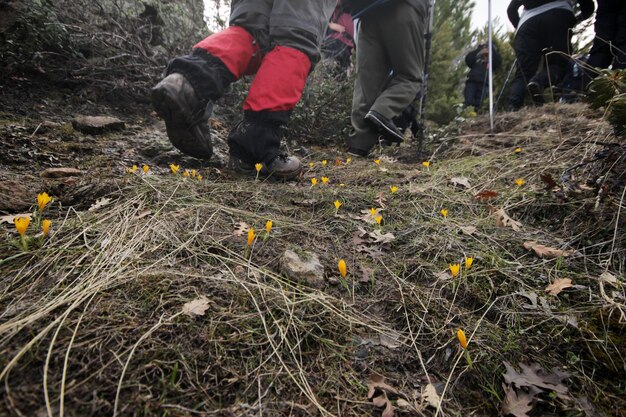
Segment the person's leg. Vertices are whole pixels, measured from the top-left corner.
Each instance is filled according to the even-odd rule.
[[[389,119],[399,115],[414,99],[421,86],[424,66],[424,40],[425,16],[421,14],[408,3],[401,2],[370,18],[377,18],[378,33],[394,74],[373,103],[371,109]]]
[[[614,69],[626,69],[626,2],[622,1],[619,6],[619,10],[617,12],[617,27],[614,42],[614,47],[613,51],[615,56],[613,66]]]
[[[529,83],[529,89],[536,89],[533,93],[542,97],[546,87],[559,84],[566,73],[569,65],[571,61],[569,57],[571,50],[571,30],[575,24],[575,18],[573,14],[567,10],[555,9],[544,13],[538,16],[536,22],[541,31],[540,38],[542,42],[541,46],[546,50],[550,51],[544,58],[547,63],[542,70],[533,76]]]
[[[379,38],[378,29],[375,20],[371,20],[366,17],[359,24],[357,37],[358,43],[356,54],[356,75],[353,93],[351,120],[353,131],[347,139],[348,151],[353,154],[365,156],[378,142],[379,135],[375,130],[364,118],[389,79],[391,71],[391,64],[388,60],[384,47]]]
[[[624,9],[624,4],[623,0],[598,0],[598,6],[595,19],[594,27],[595,35],[587,64],[592,67],[597,68],[608,68],[611,64],[613,60],[613,55],[611,49],[611,45],[614,41],[615,35],[618,29],[618,23],[620,15],[620,9]],[[593,78],[593,74],[589,74],[590,78]]]
[[[482,90],[482,84],[471,81],[467,81],[465,88],[465,106],[472,106],[477,112],[481,104],[482,93],[481,88]]]
[[[515,76],[511,83],[508,107],[509,110],[519,110],[524,104],[524,99],[526,95],[528,83],[539,67],[542,59],[541,49],[538,42],[538,35],[533,24],[534,18],[525,23],[518,31],[515,37],[514,43],[514,47],[517,60],[517,68]]]
[[[320,57],[319,45],[323,36],[324,29],[335,5],[333,0],[314,1],[274,0],[270,16],[269,40],[271,50],[264,56],[244,104],[244,119],[230,134],[228,140],[231,156],[240,161],[246,166],[261,162],[271,173],[287,178],[297,175],[301,169],[301,165],[297,158],[280,155],[281,129],[288,121],[293,110],[301,98],[308,74]]]
[[[253,67],[254,57],[259,54],[259,46],[252,34],[268,33],[269,10],[271,6],[271,0],[234,0],[232,5],[231,26],[225,30],[212,35],[195,45],[190,55],[178,57],[170,62],[166,71],[166,76],[152,91],[152,101],[157,114],[165,120],[168,137],[174,146],[186,154],[200,158],[209,159],[212,153],[209,128],[207,122],[212,110],[212,102],[222,96],[226,87]]]

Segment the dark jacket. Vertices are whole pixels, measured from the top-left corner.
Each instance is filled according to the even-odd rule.
[[[488,69],[488,55],[483,52],[487,52],[488,46],[487,44],[480,44],[477,48],[467,54],[465,58],[465,63],[470,69],[467,78],[468,82],[484,83]],[[493,44],[492,64],[494,71],[500,68],[501,62],[501,58],[497,46]]]
[[[535,8],[554,1],[555,0],[511,0],[511,1],[507,9],[508,18],[516,29],[520,21],[519,8],[523,6],[527,10]],[[593,0],[576,0],[580,7],[580,15],[577,17],[579,22],[587,19],[593,14],[595,7]]]

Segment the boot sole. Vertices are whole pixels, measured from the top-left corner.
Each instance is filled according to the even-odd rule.
[[[386,137],[387,140],[392,143],[396,143],[400,144],[404,141],[404,137],[401,136],[396,132],[388,127],[377,117],[373,114],[369,113],[365,116],[365,119],[376,125],[379,129],[383,130],[383,133],[387,133],[392,137]]]
[[[207,125],[207,134],[204,133],[199,125],[190,126],[184,111],[177,100],[169,94],[166,89],[157,87],[152,90],[151,99],[153,107],[158,116],[165,120],[167,134],[171,144],[185,154],[200,159],[209,159],[212,155],[212,146],[210,136],[210,131]]]

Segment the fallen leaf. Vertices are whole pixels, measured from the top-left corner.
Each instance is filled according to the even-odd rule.
[[[488,200],[496,197],[498,194],[497,192],[489,190],[485,190],[476,194],[474,197],[477,200]]]
[[[454,177],[450,179],[450,182],[455,186],[462,186],[466,188],[471,188],[471,185],[468,178],[464,177]]]
[[[430,189],[430,187],[428,186],[423,185],[419,185],[411,183],[408,190],[410,194],[420,194],[424,193]]]
[[[151,214],[152,214],[152,210],[148,209],[144,209],[140,211],[139,211],[135,217],[133,218],[136,220],[141,219]]]
[[[377,223],[375,219],[380,213],[382,209],[378,208],[376,208],[374,213],[370,212],[370,210],[361,210],[361,215],[356,217],[356,219],[358,219],[370,224],[375,224]]]
[[[434,273],[435,277],[439,279],[440,280],[448,281],[451,277],[448,269],[440,272]]]
[[[361,274],[358,281],[361,283],[367,283],[371,282],[372,270],[363,266],[364,265],[360,265],[359,268],[361,272]]]
[[[397,162],[398,161],[397,158],[385,155],[383,155],[378,158],[383,162],[392,164]]]
[[[502,384],[506,395],[502,404],[502,415],[512,415],[516,417],[529,417],[529,413],[533,408],[532,404],[534,400],[534,396],[522,390],[521,389],[518,393],[513,387]]]
[[[478,230],[476,227],[472,226],[461,226],[460,228],[461,232],[462,232],[467,235],[470,236],[474,235],[477,231]]]
[[[377,407],[386,407],[388,400],[385,396],[386,395],[381,395],[376,397],[375,396],[372,400],[372,403]]]
[[[545,290],[549,295],[556,296],[564,290],[564,289],[572,287],[572,280],[568,278],[557,278],[554,282],[548,285]]]
[[[507,384],[515,384],[516,387],[520,387],[538,388],[556,392],[562,398],[567,399],[568,388],[562,384],[563,380],[569,378],[571,374],[554,369],[552,373],[545,373],[539,364],[535,363],[530,365],[526,365],[522,363],[518,364],[523,372],[519,373],[508,363],[504,362],[507,372],[503,375],[504,379]]]
[[[493,215],[496,221],[496,227],[511,227],[513,230],[518,232],[521,231],[522,225],[521,223],[516,221],[509,217],[503,209],[499,209],[494,212]]]
[[[549,174],[540,174],[540,178],[542,182],[544,182],[546,190],[550,190],[557,187],[558,185],[551,175]]]
[[[379,171],[382,172],[388,172],[389,170],[387,168],[379,167]]]
[[[617,278],[612,274],[607,271],[606,271],[600,275],[599,280],[600,282],[604,284],[605,283],[617,288],[619,287],[619,282]]]
[[[423,399],[433,408],[438,408],[441,403],[441,399],[434,385],[429,383],[425,388],[422,394]]]
[[[294,206],[309,207],[313,207],[317,204],[318,204],[317,200],[313,199],[306,199],[304,200],[299,201],[295,200],[291,200],[291,204],[296,205]]]
[[[387,400],[387,404],[382,414],[381,413],[381,417],[394,417],[395,415],[395,409],[391,401]]]
[[[24,217],[29,219],[32,220],[32,214],[30,213],[25,213],[23,214],[18,214],[1,216],[0,219],[0,224],[5,223],[13,224],[15,218]]]
[[[48,168],[41,172],[41,177],[48,178],[62,178],[74,176],[79,176],[83,174],[83,171],[73,168]]]
[[[551,258],[566,257],[570,256],[575,252],[572,250],[562,250],[553,248],[538,244],[536,241],[529,241],[523,243],[524,248],[528,250],[532,250],[541,258]]]
[[[385,377],[377,374],[372,374],[369,379],[367,384],[368,390],[367,398],[371,400],[374,396],[377,391],[381,391],[387,394],[400,395],[400,392],[393,387],[385,383]]]
[[[377,196],[375,200],[382,209],[386,208],[386,199],[384,195],[384,192],[380,192]]]
[[[235,224],[235,229],[233,232],[233,236],[243,236],[243,235],[248,233],[250,227],[247,223],[243,222],[239,222]]]
[[[378,230],[373,231],[367,234],[374,239],[374,243],[379,243],[386,244],[390,243],[395,240],[395,236],[390,232],[384,234]]]
[[[112,199],[108,198],[103,197],[99,199],[95,201],[95,203],[91,205],[88,211],[95,211],[110,204],[111,200]]]
[[[201,297],[183,305],[182,312],[192,317],[197,316],[204,316],[205,312],[209,307],[209,300],[205,297]]]
[[[385,254],[379,249],[370,247],[363,245],[361,245],[356,247],[357,252],[370,254],[368,255],[374,259],[378,259],[382,258]]]

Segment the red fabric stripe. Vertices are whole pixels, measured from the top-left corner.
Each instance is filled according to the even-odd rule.
[[[201,48],[220,59],[237,79],[241,78],[244,74],[253,73],[256,68],[250,68],[258,65],[257,60],[252,58],[259,52],[259,47],[254,42],[253,36],[243,28],[238,26],[231,26],[224,30],[209,36],[194,46],[194,48]]]
[[[292,110],[300,100],[311,66],[311,62],[307,55],[300,51],[292,48],[281,46],[275,46],[264,58],[250,88],[248,96],[243,106],[244,110],[261,111],[281,111]]]

